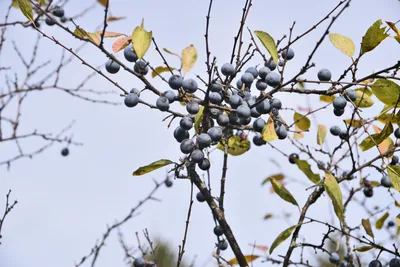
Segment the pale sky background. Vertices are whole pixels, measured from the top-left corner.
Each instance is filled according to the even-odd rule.
[[[6,219],[0,251],[0,267],[47,266],[70,267],[90,250],[106,229],[106,225],[124,217],[135,204],[153,188],[152,178],[163,180],[165,168],[142,177],[131,177],[132,170],[162,158],[177,160],[182,155],[172,133],[178,122],[170,129],[161,121],[165,114],[141,106],[132,109],[88,103],[59,92],[39,92],[30,95],[23,108],[21,132],[28,132],[37,129],[43,132],[56,132],[75,119],[76,123],[71,131],[75,140],[85,143],[83,147],[71,147],[69,157],[61,157],[60,152],[63,146],[57,145],[31,160],[24,159],[12,164],[10,171],[0,167],[0,209],[4,206],[6,193],[10,188],[20,203]],[[245,254],[251,254],[250,242],[270,246],[277,235],[298,220],[297,208],[269,193],[269,186],[260,187],[260,183],[266,176],[280,172],[279,168],[270,162],[271,157],[281,163],[286,174],[301,183],[293,182],[287,186],[302,207],[309,193],[303,189],[311,184],[304,175],[268,146],[255,147],[241,157],[230,157],[226,193],[226,216]],[[110,24],[108,30],[129,34],[145,17],[145,28],[152,30],[160,49],[164,47],[178,53],[189,44],[194,44],[199,53],[197,64],[188,77],[198,74],[205,78],[205,56],[204,33],[208,1],[183,0],[163,1],[149,0],[145,1],[111,0],[111,13],[115,16],[127,16],[127,19]],[[140,214],[122,228],[128,243],[136,245],[135,233],[147,228],[154,238],[159,237],[170,242],[176,249],[182,240],[189,201],[190,186],[188,181],[178,180],[172,188],[163,188],[155,194],[163,202],[149,202],[140,210]],[[246,25],[251,29],[267,31],[276,39],[287,33],[292,23],[296,21],[294,36],[301,34],[322,18],[337,4],[338,0],[285,0],[277,1],[255,0]],[[370,25],[378,19],[396,22],[399,18],[400,2],[393,0],[354,0],[331,30],[349,37],[355,42],[358,51],[362,36]],[[212,55],[217,55],[219,65],[229,61],[233,37],[237,31],[244,1],[215,0],[211,16],[210,39]],[[188,263],[197,255],[196,266],[213,266],[215,262],[210,260],[216,238],[212,232],[213,222],[209,209],[205,204],[194,202],[185,257]],[[389,37],[382,45],[363,59],[359,66],[359,77],[397,63],[400,45]],[[304,76],[314,80],[319,68],[330,68],[335,80],[350,63],[349,58],[342,54],[326,39],[312,61],[318,65]],[[293,46],[297,56],[286,65],[287,77],[297,73],[326,27],[326,21],[321,27]],[[118,243],[115,232],[102,251],[96,267],[123,266],[123,252]],[[22,45],[24,54],[29,54],[36,35],[33,31],[17,26],[8,30],[6,38]],[[63,74],[62,83],[67,86],[77,85],[90,71],[76,60]],[[104,13],[102,6],[98,5],[83,18],[76,22],[89,32],[102,22]],[[334,220],[331,205],[326,196],[310,209],[310,216],[321,219]],[[43,61],[53,59],[57,64],[62,49],[47,40],[42,40],[39,54]],[[0,66],[12,66],[15,72],[24,71],[12,50],[11,43],[7,43],[0,59]],[[212,181],[214,193],[219,188],[221,151],[214,151],[212,155]],[[141,83],[128,73],[121,71],[112,77],[128,90],[133,87],[143,88]],[[318,243],[326,228],[308,224],[301,232],[302,237],[306,236],[308,241]],[[107,60],[100,52],[88,47],[79,54],[95,67]],[[42,23],[42,30],[59,39],[69,47],[77,47],[78,41]],[[318,122],[330,126],[340,124],[342,120],[333,116],[331,108],[318,114]],[[306,106],[305,97],[284,95],[281,99],[285,107]],[[66,15],[74,15],[93,1],[72,1],[65,7]],[[89,83],[91,89],[119,91],[100,76]],[[390,201],[382,189],[377,189],[371,205],[387,205]],[[270,212],[278,214],[289,212],[294,215],[287,221],[276,219],[264,221],[263,216]],[[353,225],[359,224],[363,214],[355,203],[348,222]],[[153,66],[163,65],[152,45],[146,56]],[[0,160],[14,154],[16,148],[3,145],[0,149]],[[296,152],[287,141],[274,141],[286,153]],[[288,245],[287,241],[272,253],[274,258],[286,252]],[[305,140],[316,146],[316,131],[313,127]],[[169,89],[160,79],[150,79],[160,90]],[[18,10],[12,10],[10,21],[23,19]],[[10,1],[0,0],[1,19]],[[327,141],[331,148],[340,141],[329,135]],[[110,101],[124,101],[117,94],[109,97]],[[321,105],[316,98],[309,98],[315,108]],[[261,64],[261,58],[257,55],[250,64]],[[228,259],[232,258],[232,252],[228,250],[221,254]],[[363,114],[378,113],[380,105]],[[27,149],[35,147],[36,142],[24,144]],[[144,97],[155,103],[155,98],[146,93]],[[112,40],[107,40],[106,47],[111,51]],[[175,58],[168,56],[172,65],[178,63]],[[254,266],[271,266],[259,261]],[[244,39],[247,44],[250,40],[246,30]],[[292,112],[285,116],[291,122]],[[366,153],[366,158],[370,158],[373,153]],[[306,255],[314,255],[310,249]],[[2,73],[0,81],[5,81]],[[123,59],[120,52],[117,57]]]

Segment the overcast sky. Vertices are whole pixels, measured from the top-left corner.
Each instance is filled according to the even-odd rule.
[[[56,132],[76,119],[72,132],[74,139],[85,144],[81,147],[71,147],[69,157],[60,156],[61,145],[57,145],[31,160],[24,159],[12,164],[10,171],[0,167],[0,209],[4,204],[6,192],[11,188],[19,203],[6,220],[0,250],[0,266],[10,267],[31,266],[47,266],[70,267],[90,250],[106,229],[106,225],[124,217],[134,205],[148,194],[154,185],[152,179],[164,180],[165,168],[145,176],[134,177],[130,174],[138,167],[163,158],[177,161],[181,155],[179,147],[172,135],[177,122],[169,129],[163,119],[165,114],[141,106],[131,109],[124,107],[88,103],[59,92],[37,92],[28,98],[22,111],[21,133],[37,129],[43,132]],[[298,221],[298,209],[269,193],[269,186],[259,186],[265,177],[282,171],[269,160],[279,161],[284,172],[294,180],[287,186],[302,207],[309,193],[304,190],[311,184],[304,175],[268,146],[256,147],[240,157],[230,157],[226,193],[226,216],[245,254],[251,254],[250,242],[270,246],[278,233]],[[193,78],[198,74],[205,78],[205,48],[204,41],[205,23],[208,1],[183,0],[163,1],[149,0],[145,1],[111,0],[111,15],[126,16],[125,20],[109,24],[109,30],[129,34],[145,18],[145,28],[152,30],[159,47],[179,53],[185,47],[193,43],[199,53],[197,64],[187,76]],[[165,239],[177,248],[183,237],[191,186],[187,180],[177,180],[172,188],[161,188],[156,195],[163,202],[149,202],[140,210],[140,214],[122,228],[129,243],[136,246],[135,233],[147,228],[152,237]],[[275,1],[255,0],[246,25],[252,30],[264,30],[277,39],[288,33],[289,28],[295,20],[294,36],[299,35],[321,19],[337,4],[338,0],[287,0]],[[378,19],[396,22],[399,18],[400,2],[393,0],[353,0],[351,6],[330,30],[352,38],[358,50],[364,31]],[[211,54],[217,56],[219,65],[229,61],[233,37],[237,31],[244,1],[215,0],[211,16],[210,34]],[[212,232],[213,222],[209,209],[205,204],[194,202],[185,257],[189,263],[197,254],[196,266],[212,266],[216,263],[210,260],[216,239]],[[14,71],[22,75],[23,69],[12,51],[11,40],[15,41],[27,56],[37,35],[32,31],[17,26],[9,29],[6,35],[8,42],[0,59],[0,66],[12,66]],[[309,71],[306,78],[315,79],[319,68],[330,68],[335,80],[350,63],[350,59],[337,50],[327,39],[316,54],[314,60],[317,67]],[[362,60],[359,66],[359,77],[396,63],[400,47],[395,41],[388,39],[377,49]],[[297,73],[326,27],[326,23],[293,46],[297,56],[286,67],[287,78]],[[97,267],[123,266],[123,252],[114,233],[101,253]],[[75,87],[90,71],[76,60],[62,75],[61,84]],[[98,4],[83,18],[76,20],[86,31],[92,31],[102,22],[104,11]],[[310,209],[310,216],[324,220],[334,221],[331,205],[326,196]],[[47,40],[42,40],[39,54],[43,61],[51,59],[58,62],[62,49]],[[219,150],[211,153],[212,165],[212,188],[215,193],[218,189],[223,155]],[[107,100],[121,102],[118,89],[101,77],[96,77],[89,84],[90,88],[100,91],[112,90],[117,92]],[[139,80],[125,72],[121,71],[113,77],[126,89],[143,87]],[[86,48],[79,54],[95,67],[106,62],[106,57],[92,48]],[[77,47],[78,41],[42,23],[43,31],[61,40],[69,47]],[[285,107],[307,107],[307,98],[278,94]],[[313,126],[321,123],[330,126],[342,123],[330,110],[322,110]],[[303,227],[301,236],[318,243],[325,228],[317,226]],[[72,1],[65,7],[66,15],[76,14],[93,1]],[[364,215],[354,203],[349,222],[356,226]],[[163,65],[152,45],[146,56],[153,66]],[[285,212],[293,214],[288,220],[274,219],[263,221],[265,213],[281,214]],[[389,198],[377,189],[375,203],[384,206],[389,203]],[[15,146],[0,147],[0,158],[15,154]],[[286,153],[296,152],[287,141],[274,141]],[[316,146],[316,132],[314,126],[304,140]],[[272,254],[275,258],[286,252],[288,243],[284,243]],[[12,10],[10,21],[24,19],[18,10]],[[10,1],[0,0],[1,19]],[[169,88],[158,79],[151,79],[161,91]],[[315,107],[321,106],[317,98],[309,97],[308,101]],[[331,148],[339,142],[333,136],[327,136]],[[257,55],[248,66],[263,63]],[[377,106],[363,114],[376,114],[381,107]],[[227,259],[233,258],[232,252],[228,250],[222,254]],[[34,148],[37,142],[27,142],[26,149]],[[243,37],[246,44],[250,41],[247,30]],[[167,56],[173,65],[178,63],[174,57]],[[147,94],[143,96],[155,103],[155,98]],[[111,51],[111,41],[107,40],[106,47]],[[0,74],[0,83],[4,82],[4,74]],[[291,112],[285,117],[291,122]],[[116,56],[123,59],[122,52]]]

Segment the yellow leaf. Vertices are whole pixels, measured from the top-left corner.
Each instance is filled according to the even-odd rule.
[[[297,226],[298,225],[295,225],[285,230],[278,235],[278,236],[273,242],[270,248],[269,253],[272,254],[272,253],[276,247],[277,247],[291,235],[294,230]]]
[[[362,151],[364,151],[368,150],[376,145],[378,145],[383,142],[386,138],[390,136],[391,133],[393,133],[393,127],[390,121],[390,119],[386,124],[383,130],[379,133],[370,135],[363,140],[359,146],[360,147]]]
[[[335,96],[331,95],[332,96],[321,95],[320,97],[320,101],[330,103],[332,103],[335,98]]]
[[[113,52],[116,53],[122,50],[127,47],[130,43],[132,38],[132,36],[128,36],[117,40],[113,43],[112,48]]]
[[[393,185],[393,186],[396,190],[400,191],[400,166],[391,165],[387,165],[387,167],[388,175]]]
[[[259,39],[263,45],[267,50],[271,56],[275,64],[278,64],[279,59],[275,41],[274,40],[268,33],[261,31],[254,31],[255,34]]]
[[[396,223],[399,228],[400,226],[400,215],[399,213],[396,217]]]
[[[294,205],[298,206],[298,204],[294,197],[292,195],[280,182],[273,179],[271,179],[271,183],[276,193],[284,200]]]
[[[196,48],[191,44],[191,45],[182,50],[182,67],[184,74],[188,73],[190,70],[195,64],[198,56]]]
[[[318,126],[317,139],[317,143],[322,146],[322,145],[324,142],[326,137],[327,131],[327,130],[326,126],[322,125],[320,125]]]
[[[400,37],[400,31],[399,31],[394,23],[386,21],[386,22],[391,29],[396,33],[396,35]]]
[[[275,130],[274,123],[273,119],[270,116],[267,122],[262,131],[262,137],[264,141],[270,142],[275,140],[279,138],[278,137]]]
[[[248,256],[244,256],[246,260],[247,263],[249,263],[257,259],[258,258],[260,257],[256,255],[246,255]],[[232,265],[239,264],[236,258],[234,258],[230,260],[229,259],[228,264]]]
[[[31,5],[29,1],[30,0],[18,0],[17,2],[20,9],[23,15],[27,18],[34,24],[33,10]]]
[[[371,246],[361,246],[363,247],[359,247],[352,250],[354,251],[361,252],[365,252],[370,250],[375,247]]]
[[[165,66],[158,66],[160,67],[156,67],[152,72],[152,78],[153,78],[162,73],[167,71],[171,71],[175,69],[176,68],[169,68]]]
[[[364,126],[365,122],[364,120],[355,120],[347,119],[343,121],[348,125],[351,123],[351,127],[357,128],[361,128],[363,124]]]
[[[355,47],[354,42],[349,38],[339,34],[335,33],[330,33],[332,34],[329,34],[330,41],[331,41],[333,45],[346,55],[350,57],[351,57],[354,55]]]
[[[383,227],[385,220],[389,217],[389,213],[387,211],[382,217],[377,220],[375,226],[377,229],[381,229]]]
[[[324,183],[324,187],[327,193],[331,199],[334,207],[334,210],[340,222],[343,220],[343,210],[342,193],[339,184],[338,184],[336,179],[331,173],[327,172],[326,173]]]
[[[293,119],[296,125],[300,129],[304,131],[308,130],[310,127],[311,123],[309,119],[304,115],[300,114],[296,112],[295,111]]]
[[[145,54],[150,46],[152,38],[152,31],[149,32],[145,30],[142,26],[137,26],[134,30],[132,34],[132,37],[133,47],[138,57],[138,59],[142,59]],[[142,24],[143,25],[143,21]]]
[[[385,104],[389,106],[395,106],[398,101],[400,94],[400,86],[396,83],[392,81],[385,79],[377,79],[374,84],[371,85],[371,87],[372,91],[379,100]]]
[[[282,173],[278,174],[272,175],[268,177],[263,180],[262,185],[266,184],[268,182],[272,179],[277,180],[275,181],[280,181],[284,179],[285,175],[284,177],[284,174],[280,174]]]
[[[371,224],[369,219],[362,219],[362,225],[364,228],[366,232],[370,237],[374,238],[374,233],[373,233]]]
[[[133,176],[138,176],[143,175],[150,172],[173,163],[175,163],[171,161],[166,159],[162,159],[154,162],[148,165],[140,167],[135,171],[133,172]]]
[[[360,108],[364,108],[371,107],[374,103],[374,102],[370,96],[372,93],[372,92],[367,89],[356,89],[355,92],[357,96],[357,98],[354,102],[355,105]],[[369,94],[370,92],[371,94]]]
[[[363,54],[372,50],[378,46],[384,39],[390,35],[385,33],[386,27],[381,28],[382,24],[382,20],[380,19],[379,19],[368,29],[366,33],[363,37],[362,39],[361,50],[361,54]]]
[[[250,142],[247,140],[241,140],[241,138],[240,137],[235,135],[236,136],[231,136],[228,141],[228,154],[235,156],[241,155],[242,154],[246,152],[250,149]],[[224,140],[223,140],[218,144],[217,148],[223,151],[224,151]]]
[[[295,127],[294,139],[298,140],[304,138],[304,134],[301,130],[296,124]]]

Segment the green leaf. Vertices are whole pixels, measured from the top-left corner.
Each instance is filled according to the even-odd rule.
[[[267,33],[262,31],[254,31],[255,34],[259,39],[263,45],[267,50],[271,56],[274,62],[277,64],[279,60],[278,58],[278,54],[275,42],[273,38]]]
[[[204,106],[201,105],[199,110],[195,117],[195,123],[194,128],[196,133],[199,133],[201,122],[202,124],[203,116]]]
[[[361,252],[365,252],[370,250],[375,247],[371,246],[361,246],[363,247],[359,247],[352,250],[354,251]]]
[[[33,10],[31,5],[29,1],[30,0],[18,0],[17,2],[20,9],[23,15],[27,18],[34,24]]]
[[[262,131],[262,137],[264,141],[269,142],[273,141],[277,139],[278,139],[278,137],[275,130],[273,119],[270,116],[267,122]]]
[[[375,226],[377,229],[381,229],[383,227],[385,220],[389,217],[389,213],[387,211],[382,217],[377,220]]]
[[[371,107],[374,103],[374,102],[370,96],[369,92],[370,93],[373,94],[367,89],[356,89],[355,92],[357,96],[357,98],[354,102],[355,105],[360,108],[366,108]]]
[[[305,131],[309,129],[311,125],[311,123],[309,119],[305,116],[296,112],[294,114],[293,120],[294,118],[295,123],[298,127],[301,130]]]
[[[347,119],[343,121],[348,125],[351,123],[351,127],[356,128],[361,128],[363,124],[364,126],[365,122],[364,120],[355,120]]]
[[[280,182],[273,179],[270,180],[275,192],[284,200],[296,206],[298,206],[298,204],[294,197],[292,195]]]
[[[272,179],[276,180],[277,181],[283,180],[285,176],[283,175],[285,174],[274,174],[276,175],[272,175],[268,177],[263,180],[261,185],[263,185],[270,181]]]
[[[374,238],[374,233],[373,233],[371,224],[369,219],[362,219],[362,225],[364,228],[366,232],[370,237]]]
[[[318,126],[317,139],[317,143],[322,146],[323,142],[324,143],[327,133],[327,129],[325,125],[320,125]]]
[[[335,213],[340,221],[344,220],[343,219],[343,208],[342,193],[339,185],[336,179],[331,173],[327,172],[326,173],[324,183],[324,187],[327,193],[331,199],[333,204]]]
[[[318,174],[314,174],[312,170],[311,171],[311,167],[307,161],[303,160],[297,160],[296,163],[298,167],[313,183],[317,183],[320,182],[320,177]]]
[[[387,167],[388,175],[393,185],[393,186],[396,190],[400,191],[400,166],[391,165],[387,165]]]
[[[138,59],[142,59],[145,54],[150,46],[152,38],[152,31],[149,32],[145,30],[142,26],[137,26],[134,30],[132,34],[132,37],[133,47],[138,57]],[[142,20],[142,24],[143,26],[143,21]]]
[[[284,241],[289,237],[290,237],[292,233],[297,226],[298,225],[295,225],[287,229],[280,233],[276,239],[273,242],[270,248],[269,253],[272,254],[272,253],[276,247],[277,247]]]
[[[255,255],[247,255],[245,256],[244,256],[246,260],[247,263],[249,263],[255,260],[261,256]],[[228,264],[232,265],[239,264],[237,259],[235,258],[234,258],[230,260],[229,259]]]
[[[370,51],[374,49],[385,39],[390,35],[385,33],[386,27],[381,28],[382,24],[382,20],[380,19],[379,19],[368,29],[366,33],[363,37],[362,39],[361,50],[361,55]]]
[[[331,33],[330,35],[329,33],[329,38],[332,44],[337,48],[343,53],[348,56],[351,57],[354,55],[355,47],[354,42],[349,38],[339,34],[335,33]]]
[[[151,172],[155,170],[163,167],[175,163],[171,161],[166,159],[161,159],[150,164],[139,168],[135,171],[133,172],[133,176],[138,176],[143,175],[147,173]]]
[[[372,91],[379,100],[385,104],[394,107],[398,101],[400,94],[400,86],[397,84],[389,80],[385,79],[377,79],[374,84],[371,85],[371,87]]]
[[[378,145],[381,143],[388,137],[393,133],[393,127],[390,121],[388,121],[383,129],[380,133],[372,134],[364,139],[359,146],[360,147],[362,151],[364,151],[368,150],[376,145]]]
[[[182,55],[182,67],[184,74],[188,73],[193,66],[195,65],[198,55],[196,48],[192,44],[184,49],[183,48]]]
[[[160,67],[156,67],[152,72],[152,76],[151,74],[152,78],[153,78],[162,73],[165,72],[174,70],[176,68],[169,68],[165,66],[158,66]]]
[[[234,135],[236,136],[231,136],[228,141],[228,154],[235,156],[237,156],[243,154],[249,150],[250,148],[250,142],[247,140],[241,140],[241,138],[242,137]],[[224,151],[224,145],[225,141],[224,140],[220,140],[222,141],[218,144],[217,148],[223,151]]]

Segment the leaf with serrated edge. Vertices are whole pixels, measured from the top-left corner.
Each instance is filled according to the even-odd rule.
[[[343,208],[342,193],[339,185],[336,179],[331,173],[327,172],[326,173],[324,183],[324,187],[327,193],[331,199],[333,204],[335,213],[340,221],[344,220],[343,219]]]
[[[316,183],[320,182],[320,176],[317,174],[313,173],[311,167],[307,161],[303,160],[298,160],[297,159],[296,164],[301,171],[314,183]]]
[[[390,35],[385,33],[386,29],[386,27],[381,28],[382,24],[382,20],[380,19],[379,19],[369,28],[364,36],[363,35],[361,46],[361,54],[367,53],[368,52],[374,49],[385,39]]]
[[[132,38],[133,46],[137,56],[138,56],[138,59],[142,59],[145,54],[150,46],[151,45],[152,35],[152,31],[149,32],[145,30],[142,26],[137,26],[134,30],[132,34]],[[143,26],[143,21],[142,20],[142,24]]]
[[[184,74],[188,73],[193,67],[195,64],[198,56],[196,48],[192,44],[184,49],[183,48],[182,55],[182,67]]]
[[[151,164],[138,168],[137,170],[133,172],[133,176],[138,176],[143,175],[147,173],[151,172],[155,170],[163,167],[175,163],[171,161],[166,159],[162,159],[157,161],[151,163]]]
[[[245,258],[247,263],[249,263],[255,260],[261,256],[255,255],[247,255],[243,257]],[[234,258],[230,260],[229,259],[228,264],[232,265],[239,264],[238,260],[235,258]]]
[[[325,140],[327,133],[327,129],[325,125],[320,125],[318,126],[317,139],[317,143],[322,146]]]
[[[376,221],[375,226],[377,229],[381,229],[383,227],[384,223],[389,216],[389,214],[387,211],[385,214]]]
[[[371,224],[369,219],[362,219],[362,225],[366,232],[370,237],[374,238],[374,233],[373,233]]]
[[[298,206],[298,204],[294,197],[292,195],[280,182],[273,179],[271,179],[271,183],[276,193],[284,200],[296,206]]]
[[[272,254],[272,253],[276,247],[277,247],[289,237],[290,237],[292,233],[297,226],[297,225],[293,226],[292,226],[280,233],[278,236],[273,242],[270,248],[269,253]]]
[[[275,41],[274,40],[268,33],[261,31],[254,31],[255,34],[259,39],[263,45],[267,50],[271,56],[274,62],[277,64],[279,60],[278,58],[278,54]]]
[[[332,44],[337,48],[343,53],[348,56],[351,57],[354,55],[355,47],[354,42],[349,38],[339,34],[335,33],[331,33],[330,35],[329,33],[329,38]]]

